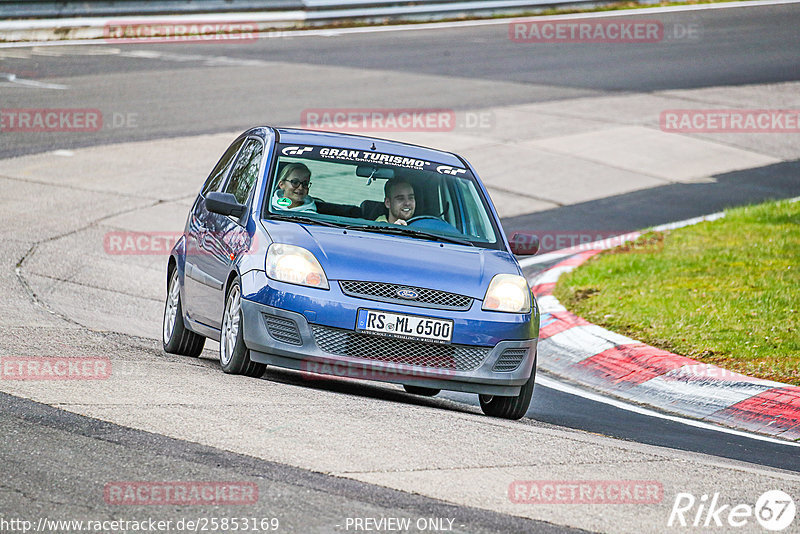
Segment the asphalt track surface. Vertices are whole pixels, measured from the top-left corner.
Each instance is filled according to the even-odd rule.
[[[798,80],[797,6],[787,5],[635,16],[639,19],[657,19],[667,28],[693,28],[699,39],[679,39],[640,44],[523,44],[510,41],[505,24],[477,27],[343,35],[332,38],[268,38],[251,43],[136,45],[110,45],[128,51],[134,48],[140,58],[95,55],[88,46],[84,55],[62,55],[56,47],[32,57],[17,49],[7,49],[2,71],[15,73],[21,78],[55,78],[68,85],[70,78],[92,76],[94,83],[62,97],[58,91],[3,91],[4,108],[84,104],[104,111],[139,114],[137,128],[105,128],[102,132],[57,137],[34,133],[15,136],[0,148],[0,157],[60,148],[245,129],[261,121],[276,125],[297,125],[303,109],[334,107],[413,107],[466,109],[522,103],[554,101],[585,96],[789,81]],[[329,67],[357,68],[362,72],[349,79],[330,78]],[[308,65],[306,77],[286,79],[282,65]],[[246,69],[248,62],[274,66],[274,76]],[[213,67],[245,66],[239,70],[226,69],[222,78]],[[424,75],[447,76],[447,83],[428,78]],[[161,54],[157,61],[146,57],[148,52]]]
[[[232,480],[253,482],[268,488],[267,496],[262,489],[259,501],[268,501],[256,511],[250,509],[246,514],[257,513],[259,520],[278,518],[281,532],[329,532],[344,524],[344,517],[369,517],[458,518],[452,525],[453,532],[474,533],[509,532],[542,532],[567,533],[579,530],[486,511],[456,506],[420,496],[341,478],[336,478],[292,467],[131,429],[65,412],[51,407],[0,393],[3,409],[0,413],[0,431],[16,446],[13,451],[3,450],[4,463],[15,467],[7,470],[0,488],[5,517],[18,515],[25,495],[8,491],[17,486],[27,486],[31,491],[44,490],[49,499],[37,502],[35,512],[46,518],[84,517],[89,512],[103,509],[97,498],[104,490],[96,481],[105,478],[117,480],[167,480]],[[224,517],[231,513],[221,506],[172,507],[155,513],[146,506],[125,509],[124,516],[152,517],[177,523],[181,518]],[[43,473],[42,462],[59,467]]]
[[[761,442],[750,438],[721,433],[717,431],[691,427],[682,423],[635,413],[612,406],[596,402],[537,384],[534,397],[527,416],[535,420],[559,426],[577,429],[637,442],[696,452],[794,471],[800,471],[800,460],[796,447],[778,444]],[[477,405],[477,401],[466,395],[443,393],[445,397]]]
[[[135,45],[137,51],[158,53],[160,60],[89,53],[62,55],[58,53],[27,55],[24,48],[3,57],[2,70],[25,78],[69,84],[72,77],[92,81],[76,94],[0,87],[3,108],[90,107],[121,114],[138,113],[137,127],[69,135],[26,133],[2,138],[1,158],[59,149],[243,129],[256,123],[296,124],[302,110],[311,107],[442,107],[470,110],[479,106],[551,101],[592,95],[795,81],[799,79],[800,40],[796,39],[800,10],[795,5],[658,16],[666,24],[696,24],[703,33],[703,44],[673,42],[639,46],[550,45],[537,54],[509,41],[504,28],[486,27],[338,36],[330,39],[278,38],[224,46],[203,44]],[[4,439],[1,454],[5,465],[19,465],[9,475],[27,484],[57,488],[52,500],[75,510],[93,505],[74,501],[92,481],[105,478],[96,472],[99,458],[115,458],[114,464],[103,467],[123,479],[137,479],[143,464],[176,480],[184,473],[199,478],[273,477],[269,505],[288,516],[302,508],[309,521],[293,527],[303,532],[326,531],[334,517],[377,515],[449,516],[455,507],[435,500],[367,484],[325,476],[77,416],[47,406],[3,395],[0,425],[13,440]],[[516,216],[504,222],[507,227],[548,224],[552,227],[634,229],[716,211],[728,205],[797,195],[800,166],[797,161],[738,173],[699,187],[677,184]],[[796,448],[727,435],[639,415],[538,385],[528,417],[543,423],[639,442],[800,472],[800,458]],[[481,510],[458,507],[463,532],[570,531],[566,529]],[[375,387],[333,382],[322,387],[399,402],[429,403]],[[253,78],[246,68],[248,60],[275,64],[275,79]],[[309,66],[305,78],[289,80],[279,78],[284,64]],[[351,80],[336,80],[330,66],[356,67],[362,74]],[[20,505],[25,499],[0,486],[4,502]],[[79,458],[78,450],[90,450],[93,459],[84,465],[64,458]],[[446,393],[443,398],[474,406],[477,400]],[[425,73],[448,77],[449,85],[424,78]],[[43,477],[38,461],[53,466],[52,474]],[[308,499],[299,504],[293,494],[301,487]],[[214,65],[242,65],[221,74]],[[292,382],[292,375],[278,373],[271,378]],[[385,72],[405,73],[408,77],[386,77]],[[50,504],[40,503],[43,514]]]

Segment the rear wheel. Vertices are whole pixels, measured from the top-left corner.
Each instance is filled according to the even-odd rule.
[[[264,372],[266,365],[250,361],[249,350],[245,345],[243,338],[240,283],[237,278],[231,285],[228,291],[223,315],[222,328],[220,339],[220,362],[223,372],[231,374],[240,374],[252,377],[260,377]]]
[[[182,315],[182,305],[180,299],[180,287],[177,268],[174,268],[170,278],[162,325],[162,343],[164,351],[169,353],[195,357],[200,355],[204,347],[205,337],[187,329],[184,323]]]
[[[423,396],[427,396],[431,397],[437,395],[442,390],[438,389],[409,385],[403,385],[403,387],[407,393]]]
[[[522,418],[528,410],[531,400],[534,386],[536,371],[536,357],[535,357],[530,378],[522,387],[519,395],[511,397],[505,396],[479,395],[479,399],[481,408],[484,413],[489,416],[515,420]]]

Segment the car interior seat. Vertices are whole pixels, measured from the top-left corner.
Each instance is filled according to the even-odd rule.
[[[388,215],[388,211],[383,202],[368,200],[364,200],[361,204],[361,217],[368,220],[375,220],[382,215]]]

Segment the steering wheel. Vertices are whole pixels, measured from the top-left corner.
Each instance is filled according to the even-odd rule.
[[[430,215],[419,215],[421,216],[412,217],[406,221],[409,225],[418,221],[429,220],[433,220],[445,222],[442,219],[436,216]]]
[[[459,233],[457,229],[439,217],[431,215],[421,215],[416,217],[413,217],[407,221],[408,225],[419,229],[437,231],[448,233],[453,233],[457,234]]]

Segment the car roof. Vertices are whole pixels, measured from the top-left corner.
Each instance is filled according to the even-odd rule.
[[[371,137],[350,134],[291,128],[275,128],[280,143],[301,144],[363,150],[373,150],[377,152],[427,160],[460,167],[466,167],[465,163],[453,153],[433,149],[411,144]]]

